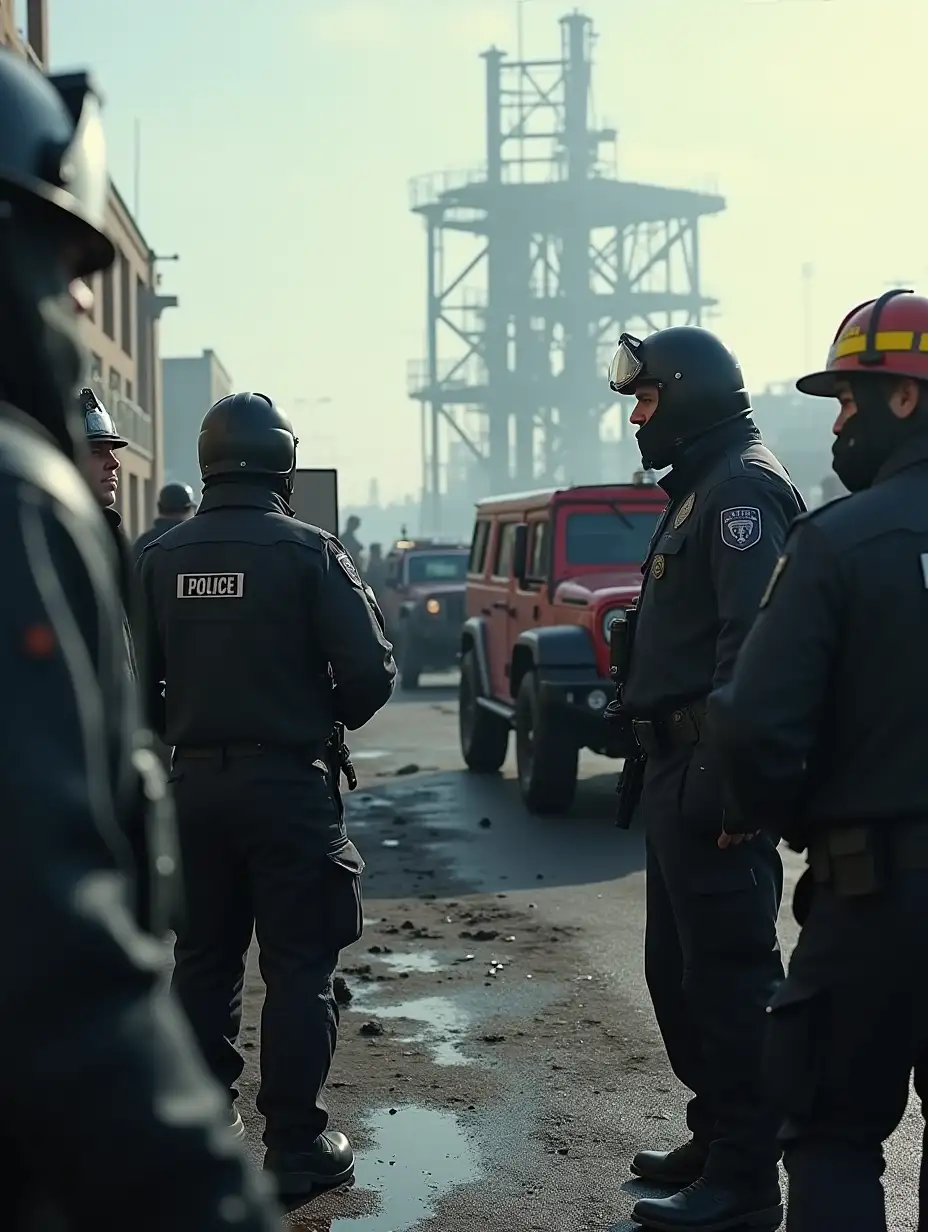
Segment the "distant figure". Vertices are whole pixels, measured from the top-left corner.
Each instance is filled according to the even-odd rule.
[[[192,489],[187,485],[179,483],[170,483],[161,488],[158,499],[158,514],[151,529],[141,534],[134,543],[134,555],[137,560],[145,547],[174,526],[186,521],[193,516],[196,508]]]
[[[348,519],[344,530],[340,537],[341,542],[348,552],[356,566],[360,567],[363,548],[355,533],[361,525],[360,519],[355,515],[351,515]]]
[[[376,594],[386,587],[387,566],[382,554],[382,545],[378,543],[371,543],[369,550],[369,555],[367,565],[364,571],[364,580]]]

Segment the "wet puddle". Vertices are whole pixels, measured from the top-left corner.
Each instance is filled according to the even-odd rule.
[[[364,749],[362,750],[353,750],[351,754],[352,761],[374,760],[381,759],[390,755],[389,751],[376,749]]]
[[[344,1232],[408,1232],[433,1214],[437,1203],[443,1195],[457,1186],[475,1181],[482,1171],[479,1153],[475,1145],[465,1136],[456,1117],[448,1113],[416,1107],[404,1107],[391,1115],[385,1109],[368,1118],[368,1126],[376,1138],[376,1146],[358,1155],[355,1186],[376,1192],[380,1199],[381,1213],[356,1219],[336,1217],[331,1226]]]
[[[398,1042],[424,1044],[431,1050],[435,1064],[443,1066],[459,1066],[473,1064],[473,1059],[460,1052],[458,1041],[452,1037],[462,1035],[471,1022],[470,1016],[446,997],[423,997],[396,1004],[378,1007],[374,1010],[367,1004],[356,1006],[358,1010],[368,1013],[373,1012],[376,1018],[383,1020],[399,1019],[422,1025],[420,1029],[411,1034],[400,1036]],[[361,1001],[369,1000],[366,995]]]
[[[374,957],[397,974],[429,974],[438,972],[446,968],[447,964],[441,961],[434,952],[424,951],[419,952],[382,954]]]

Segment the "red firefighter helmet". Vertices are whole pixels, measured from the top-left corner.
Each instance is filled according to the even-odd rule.
[[[796,382],[799,391],[814,396],[835,397],[838,382],[860,374],[907,378],[928,382],[928,299],[902,289],[889,291],[878,298],[858,306],[847,315],[838,330],[829,352],[825,370],[805,376]]]

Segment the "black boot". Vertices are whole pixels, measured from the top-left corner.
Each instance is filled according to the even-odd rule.
[[[317,1188],[329,1188],[344,1184],[352,1178],[354,1173],[354,1154],[347,1137],[340,1132],[328,1131],[318,1137],[310,1150],[306,1152],[293,1152],[268,1149],[264,1162],[264,1170],[272,1174],[279,1194],[283,1195],[308,1193]]]
[[[689,1185],[698,1179],[701,1175],[707,1159],[707,1152],[694,1141],[690,1141],[668,1152],[652,1151],[643,1151],[636,1154],[631,1163],[630,1170],[637,1176],[649,1182],[662,1185],[684,1186]]]
[[[631,1216],[634,1221],[655,1232],[727,1232],[731,1230],[756,1229],[762,1232],[772,1232],[780,1226],[783,1216],[782,1201],[778,1186],[750,1191],[726,1187],[700,1178],[674,1196],[663,1199],[642,1199],[636,1203]]]

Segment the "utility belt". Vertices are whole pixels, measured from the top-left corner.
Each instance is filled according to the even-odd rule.
[[[188,759],[205,760],[214,760],[223,765],[226,761],[265,756],[282,755],[310,761],[322,760],[322,746],[305,746],[260,742],[253,743],[235,743],[197,746],[193,745],[177,745],[174,750],[174,760]]]
[[[705,724],[706,707],[703,702],[695,702],[674,709],[665,715],[647,719],[633,719],[631,724],[633,733],[640,749],[647,756],[664,754],[696,745],[700,740]]]
[[[808,861],[814,883],[831,885],[836,897],[853,897],[870,895],[882,891],[894,872],[928,871],[928,821],[850,825],[834,830],[812,841],[808,848]]]
[[[236,743],[200,746],[190,745],[179,745],[174,749],[173,762],[187,759],[216,761],[221,767],[230,761],[267,756],[287,756],[308,762],[332,774],[336,791],[339,789],[341,776],[345,776],[350,791],[357,786],[356,772],[351,761],[350,751],[344,741],[344,727],[337,725],[335,731],[323,745],[288,745],[270,742]]]

